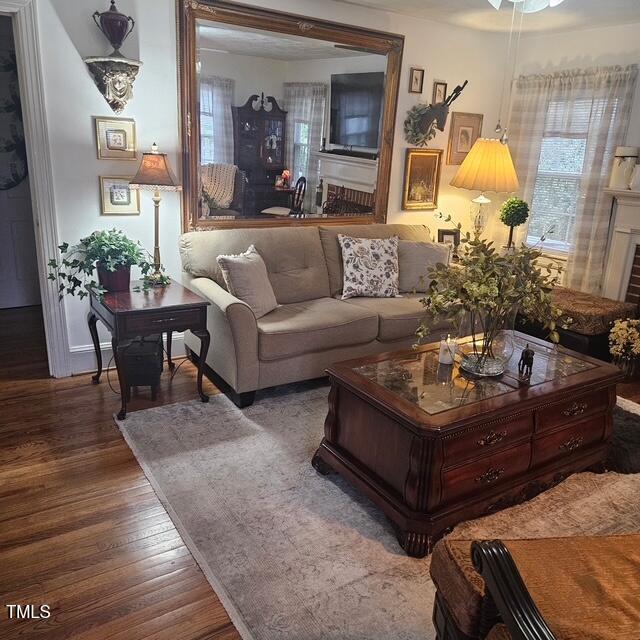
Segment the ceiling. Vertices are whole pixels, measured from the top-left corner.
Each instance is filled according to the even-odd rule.
[[[385,10],[486,31],[503,32],[510,30],[513,4],[508,0],[503,0],[501,9],[497,11],[485,0],[337,0],[346,3],[378,8]],[[546,9],[538,13],[525,15],[523,19],[523,32],[540,32],[567,31],[640,22],[640,0],[565,0],[560,6]]]
[[[277,60],[306,60],[336,58],[367,55],[366,52],[357,51],[336,47],[333,43],[304,37],[284,34],[278,34],[252,29],[227,25],[223,27],[214,26],[210,23],[199,23],[198,28],[198,49],[208,51],[254,56]]]

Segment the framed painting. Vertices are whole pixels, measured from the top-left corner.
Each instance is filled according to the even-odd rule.
[[[123,177],[101,176],[100,179],[101,203],[101,215],[138,215],[140,212],[140,206],[139,191],[130,188],[131,177]]]
[[[447,83],[440,81],[434,81],[433,85],[432,96],[432,104],[437,104],[442,103],[446,99],[447,93]]]
[[[442,149],[433,149],[411,148],[406,150],[404,185],[403,189],[402,210],[432,210],[437,208],[437,204],[440,176]]]
[[[136,139],[136,127],[134,119],[120,118],[94,117],[97,152],[98,159],[122,160],[135,160],[137,156]]]
[[[421,94],[423,92],[424,76],[425,72],[424,69],[412,67],[410,70],[409,89],[409,93]]]
[[[475,142],[481,135],[482,131],[483,115],[479,114],[456,112],[452,112],[450,128],[447,158],[447,164],[452,165],[460,165],[463,161]]]

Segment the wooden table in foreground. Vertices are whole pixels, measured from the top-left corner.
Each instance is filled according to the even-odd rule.
[[[167,332],[167,357],[169,368],[173,369],[174,365],[171,359],[172,332],[191,330],[201,341],[201,348],[197,380],[198,394],[203,402],[208,402],[209,398],[202,390],[202,379],[210,338],[206,323],[208,301],[180,284],[172,280],[168,286],[153,288],[147,292],[133,290],[142,287],[142,282],[132,282],[132,288],[128,291],[106,293],[101,299],[94,294],[90,294],[90,310],[87,318],[96,356],[98,368],[92,380],[95,385],[99,382],[102,371],[102,357],[96,323],[99,318],[112,335],[112,348],[118,374],[121,398],[121,408],[117,416],[120,419],[125,419],[129,389],[126,378],[126,370],[122,363],[124,353],[136,337]]]
[[[382,509],[394,526],[400,544],[408,555],[421,557],[429,553],[436,540],[461,521],[479,517],[528,499],[578,471],[602,468],[612,431],[612,412],[616,402],[616,383],[624,376],[612,365],[518,333],[518,344],[508,370],[499,378],[473,379],[464,375],[457,365],[438,365],[438,344],[424,345],[418,349],[363,358],[337,364],[328,369],[331,385],[325,435],[313,459],[313,466],[322,473],[337,471]],[[535,351],[534,367],[530,387],[520,387],[517,378],[517,361],[527,341]]]

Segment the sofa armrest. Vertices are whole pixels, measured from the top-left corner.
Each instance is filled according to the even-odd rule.
[[[247,304],[235,297],[209,278],[200,277],[189,280],[188,286],[211,302],[207,314],[207,326],[211,336],[211,345],[207,358],[207,364],[231,386],[238,393],[257,389],[259,376],[258,345],[258,335],[257,322],[253,311]]]

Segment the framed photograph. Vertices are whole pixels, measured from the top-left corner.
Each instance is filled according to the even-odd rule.
[[[406,150],[404,185],[402,203],[402,210],[432,210],[437,208],[437,201],[440,177],[442,149],[433,149],[411,148]]]
[[[135,160],[137,156],[136,137],[136,128],[134,119],[118,118],[94,117],[95,124],[97,155],[98,159],[125,160]]]
[[[450,245],[454,249],[458,247],[460,243],[461,234],[459,229],[438,229],[438,243],[446,244]]]
[[[420,94],[423,92],[424,76],[424,69],[411,67],[410,71],[409,88],[409,93]]]
[[[101,203],[101,211],[102,215],[136,215],[140,213],[140,208],[139,191],[130,188],[129,183],[132,178],[128,177],[108,177],[100,176]]]
[[[482,131],[483,115],[479,114],[456,112],[452,112],[449,137],[447,160],[447,164],[453,165],[457,165],[461,164],[475,142],[481,135]]]
[[[440,81],[434,81],[433,86],[432,99],[431,103],[435,105],[435,104],[442,103],[446,99],[447,93],[447,83]]]

